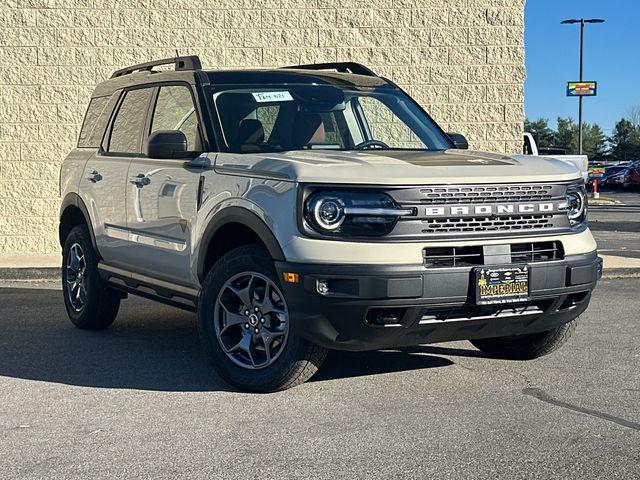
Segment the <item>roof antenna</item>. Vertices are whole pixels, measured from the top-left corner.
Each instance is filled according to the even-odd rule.
[[[180,57],[178,50],[179,49],[175,49],[176,57],[176,58]]]

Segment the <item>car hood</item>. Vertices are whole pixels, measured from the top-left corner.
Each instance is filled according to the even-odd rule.
[[[381,151],[294,151],[281,153],[241,154],[220,153],[216,156],[215,168],[219,173],[236,174],[306,183],[338,183],[400,185],[432,184],[546,181],[562,181],[580,179],[581,173],[576,167],[557,160],[531,156],[516,158],[504,155],[475,151],[450,149],[445,151],[411,151],[403,150]]]

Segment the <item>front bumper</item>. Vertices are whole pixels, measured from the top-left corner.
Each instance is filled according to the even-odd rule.
[[[602,260],[594,253],[567,256],[562,260],[530,264],[530,299],[526,302],[508,305],[476,306],[475,301],[475,287],[472,281],[473,267],[426,268],[422,265],[387,266],[375,265],[327,265],[275,262],[280,278],[286,272],[299,274],[299,283],[282,283],[295,332],[314,343],[332,349],[358,351],[466,339],[486,338],[534,333],[551,329],[573,320],[587,308],[593,290],[602,274]],[[317,292],[317,283],[320,279],[329,285],[329,293],[322,295]],[[384,317],[385,324],[376,321]],[[398,321],[387,322],[390,317]]]

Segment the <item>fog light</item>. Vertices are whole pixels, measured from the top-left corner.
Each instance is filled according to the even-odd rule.
[[[329,285],[327,281],[321,280],[317,280],[316,284],[317,290],[317,292],[323,295],[329,293]]]

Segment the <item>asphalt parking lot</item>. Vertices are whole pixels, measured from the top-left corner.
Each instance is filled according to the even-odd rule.
[[[289,391],[266,395],[240,393],[227,387],[210,369],[199,347],[194,315],[136,298],[127,299],[113,328],[98,333],[77,330],[66,320],[60,290],[0,288],[0,478],[341,478],[439,478],[640,478],[640,331],[638,321],[640,279],[603,280],[574,337],[559,352],[532,362],[511,362],[485,358],[466,341],[362,354],[333,353],[315,380]]]
[[[602,197],[620,202],[616,205],[608,205],[590,206],[589,213],[589,220],[590,228],[596,238],[600,253],[607,255],[613,255],[630,258],[640,258],[640,191],[607,190],[602,193]]]

